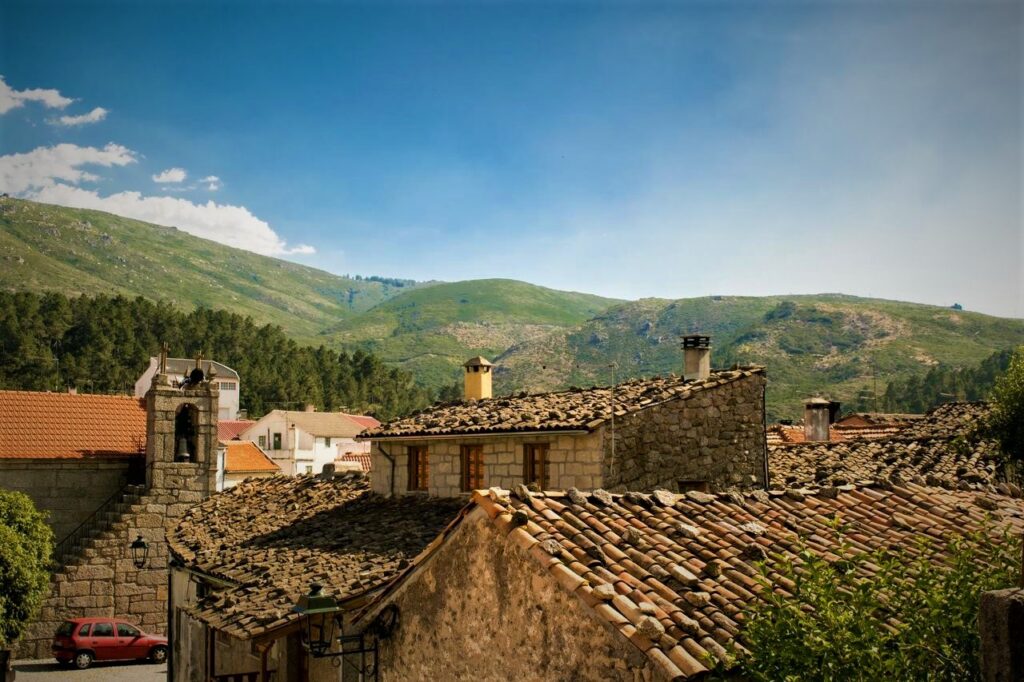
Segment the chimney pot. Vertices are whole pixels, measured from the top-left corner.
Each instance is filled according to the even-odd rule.
[[[697,334],[682,336],[682,345],[684,352],[684,361],[683,376],[685,380],[690,381],[707,379],[710,375],[710,355],[711,349],[709,336]]]
[[[805,439],[810,442],[828,442],[830,438],[829,430],[830,418],[830,401],[820,398],[811,398],[805,402],[804,421]]]
[[[467,361],[463,366],[465,370],[464,379],[464,396],[466,400],[477,400],[490,399],[492,395],[492,369],[494,365],[489,361],[481,356],[477,356]]]
[[[76,395],[77,393],[77,387],[68,387],[67,392],[71,395]]]
[[[305,407],[305,412],[315,412],[316,408],[314,404],[306,404]]]

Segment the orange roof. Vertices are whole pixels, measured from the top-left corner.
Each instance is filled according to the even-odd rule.
[[[370,472],[372,465],[372,459],[370,454],[366,453],[359,453],[347,452],[334,460],[337,462],[346,462],[358,464],[363,472]]]
[[[238,439],[239,435],[250,426],[255,423],[255,420],[220,420],[218,423],[218,439],[221,441],[228,441]]]
[[[378,420],[371,416],[365,415],[346,414],[345,415],[366,429],[373,429],[378,427],[382,424]]]
[[[226,447],[226,453],[225,472],[230,473],[261,473],[265,472],[276,473],[280,472],[280,467],[275,463],[255,444],[249,441],[229,441],[222,444]]]
[[[146,441],[146,414],[143,400],[134,397],[21,391],[0,391],[0,459],[26,458],[75,459],[90,457],[133,456],[144,454]]]

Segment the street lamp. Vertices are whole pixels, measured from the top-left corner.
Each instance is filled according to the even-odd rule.
[[[323,586],[313,581],[309,594],[302,595],[291,611],[306,619],[306,626],[302,636],[302,645],[315,657],[322,657],[327,656],[333,642],[339,608],[335,598],[322,593]]]
[[[130,546],[134,565],[137,569],[141,569],[145,567],[148,555],[148,544],[141,535],[138,535],[135,541],[132,542]]]

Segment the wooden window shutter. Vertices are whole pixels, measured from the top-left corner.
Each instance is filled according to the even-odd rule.
[[[427,446],[409,446],[407,450],[408,478],[408,490],[424,491],[429,489],[429,454]]]
[[[549,444],[524,444],[524,461],[523,476],[525,484],[536,483],[542,490],[548,488],[548,456]]]
[[[479,445],[463,445],[461,448],[461,486],[463,491],[470,491],[483,488],[484,484],[483,459],[483,448]]]

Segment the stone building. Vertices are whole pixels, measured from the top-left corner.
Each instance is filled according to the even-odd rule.
[[[315,580],[326,586],[341,608],[340,617],[348,619],[406,567],[458,514],[465,501],[411,496],[387,499],[370,493],[368,480],[360,473],[335,474],[329,469],[321,475],[248,480],[191,508],[170,535],[172,639],[171,679],[177,682],[204,682],[213,678],[262,680],[286,680],[293,682],[341,679],[339,670],[330,660],[312,657],[301,647],[301,624],[292,607]],[[343,667],[352,675],[357,656]]]
[[[25,460],[17,475],[0,480],[3,485],[22,476],[29,484],[20,487],[37,500],[44,499],[55,483],[45,471],[45,459],[55,462],[56,485],[69,497],[87,496],[89,508],[76,508],[73,514],[52,506],[55,522],[69,524],[78,519],[77,527],[60,537],[55,556],[59,567],[51,577],[51,590],[36,622],[30,625],[18,648],[19,657],[48,658],[54,631],[64,619],[85,616],[109,616],[129,619],[151,632],[165,632],[167,608],[167,550],[165,533],[186,510],[215,492],[217,481],[217,383],[197,368],[189,385],[172,387],[165,374],[158,374],[141,404],[137,399],[71,395],[61,399],[67,407],[79,402],[89,408],[73,407],[69,413],[52,412],[42,424],[34,418],[3,422],[6,435],[29,434],[41,429],[51,432],[54,445],[48,449],[41,446],[35,459]],[[80,448],[74,458],[60,446],[74,440],[72,434],[95,434],[90,448]],[[136,567],[129,547],[139,536],[148,544],[147,557],[142,567]],[[39,402],[38,396],[6,396],[5,400]],[[102,502],[89,490],[94,485],[104,485]],[[123,440],[120,451],[102,444],[106,437],[112,447]],[[72,493],[60,486],[78,486]],[[3,463],[9,473],[11,457]],[[123,450],[129,442],[134,452]]]
[[[670,492],[611,494],[604,491],[531,493],[521,486],[512,494],[502,490],[476,491],[460,517],[355,619],[349,630],[360,631],[388,611],[398,626],[376,641],[380,680],[575,679],[679,681],[704,678],[717,663],[726,664],[742,644],[743,612],[759,595],[757,564],[770,554],[795,560],[799,537],[813,538],[807,549],[828,556],[893,547],[915,547],[921,537],[947,537],[969,531],[1024,533],[1024,502],[1016,497],[973,491],[952,491],[909,484],[870,483],[860,486],[718,494]],[[843,550],[831,519],[841,516],[848,536],[858,540]],[[945,547],[937,542],[924,549],[933,561],[941,561]]]
[[[373,490],[384,495],[427,494],[435,496],[467,495],[471,490],[495,486],[509,488],[519,483],[534,484],[543,489],[593,488],[644,490],[659,488],[672,490],[745,488],[765,485],[767,464],[764,431],[764,369],[753,367],[711,372],[707,337],[687,337],[703,340],[683,350],[693,374],[629,381],[610,387],[497,397],[490,397],[490,363],[478,357],[465,364],[466,400],[435,407],[366,432],[360,438],[372,442]]]

